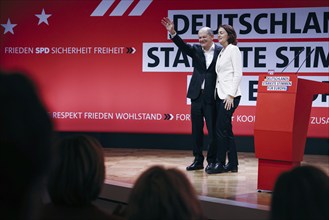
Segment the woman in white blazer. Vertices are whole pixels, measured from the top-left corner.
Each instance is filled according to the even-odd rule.
[[[223,47],[217,59],[215,70],[217,74],[216,87],[215,92],[217,117],[216,120],[216,136],[218,148],[217,163],[208,173],[237,172],[238,172],[238,160],[236,146],[232,129],[232,117],[235,110],[239,105],[241,94],[240,84],[242,76],[242,60],[240,51],[237,46],[237,38],[236,33],[233,27],[225,24],[219,26],[218,35],[218,41]],[[228,152],[228,162],[225,166],[226,158],[226,152]]]

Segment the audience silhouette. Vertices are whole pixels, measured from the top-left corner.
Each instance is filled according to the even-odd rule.
[[[187,177],[182,172],[177,169],[173,168],[166,169],[161,166],[153,166],[142,173],[136,182],[129,197],[126,216],[128,220],[201,220],[205,219],[202,211],[201,206],[194,189]]]
[[[8,72],[0,71],[0,98],[1,102],[0,113],[0,174],[1,178],[0,185],[0,211],[2,219],[22,219],[26,220],[38,218],[40,209],[42,204],[42,197],[45,191],[44,183],[46,175],[51,165],[52,144],[52,134],[53,126],[49,116],[39,97],[36,87],[30,78],[23,72]]]
[[[282,173],[277,180],[273,191],[270,216],[270,220],[309,220],[313,219],[320,220],[329,220],[329,177],[325,172],[318,168],[313,166],[308,165],[306,166],[300,166],[295,168],[290,171]]]
[[[88,219],[98,220],[105,219],[109,220],[116,219],[121,219],[117,216],[111,215],[99,209],[91,203],[98,198],[105,179],[105,168],[103,151],[102,146],[96,138],[85,135],[73,135],[62,138],[55,144],[56,158],[56,163],[52,171],[49,176],[48,185],[48,190],[52,203],[46,205],[43,214],[43,219],[59,219],[63,220],[68,219]]]

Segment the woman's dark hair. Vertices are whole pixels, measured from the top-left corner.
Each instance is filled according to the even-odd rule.
[[[82,135],[76,136],[69,136],[62,139],[55,145],[57,153],[57,163],[50,175],[48,187],[49,194],[53,203],[63,205],[78,206],[89,205],[93,200],[97,199],[104,181],[105,175],[104,156],[102,146],[98,140],[90,136]]]
[[[127,220],[153,220],[155,219],[160,220],[200,220],[204,219],[202,209],[193,187],[183,172],[173,168],[167,169],[160,166],[153,166],[140,175],[133,188],[129,198],[127,210]]]
[[[271,220],[307,220],[311,219],[324,220],[329,220],[329,177],[321,169],[311,166],[301,166],[289,171],[281,174],[276,181],[272,197],[270,217]]]
[[[222,27],[227,32],[228,36],[228,43],[230,44],[237,45],[238,41],[237,42],[237,37],[236,33],[234,29],[231,25],[225,24],[221,25],[220,25],[218,29]]]

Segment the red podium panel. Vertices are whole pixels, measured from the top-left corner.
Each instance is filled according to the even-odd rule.
[[[268,190],[272,191],[277,178],[281,173],[299,165],[303,159],[308,127],[309,123],[313,97],[316,94],[325,94],[329,93],[329,84],[325,83],[302,79],[298,78],[298,74],[271,75],[263,74],[259,76],[257,101],[256,108],[256,118],[254,128],[254,134],[255,156],[259,158],[258,167],[258,190]]]

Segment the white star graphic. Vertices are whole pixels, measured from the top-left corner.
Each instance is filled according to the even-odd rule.
[[[10,19],[9,17],[6,24],[1,24],[1,26],[3,26],[5,28],[4,33],[5,35],[8,31],[9,32],[13,34],[14,34],[13,28],[18,24],[12,24],[10,20]]]
[[[40,25],[42,23],[47,23],[45,24],[49,25],[48,22],[48,18],[52,15],[50,14],[46,14],[44,9],[43,8],[41,14],[35,14],[35,17],[36,15],[39,19],[38,25]]]

